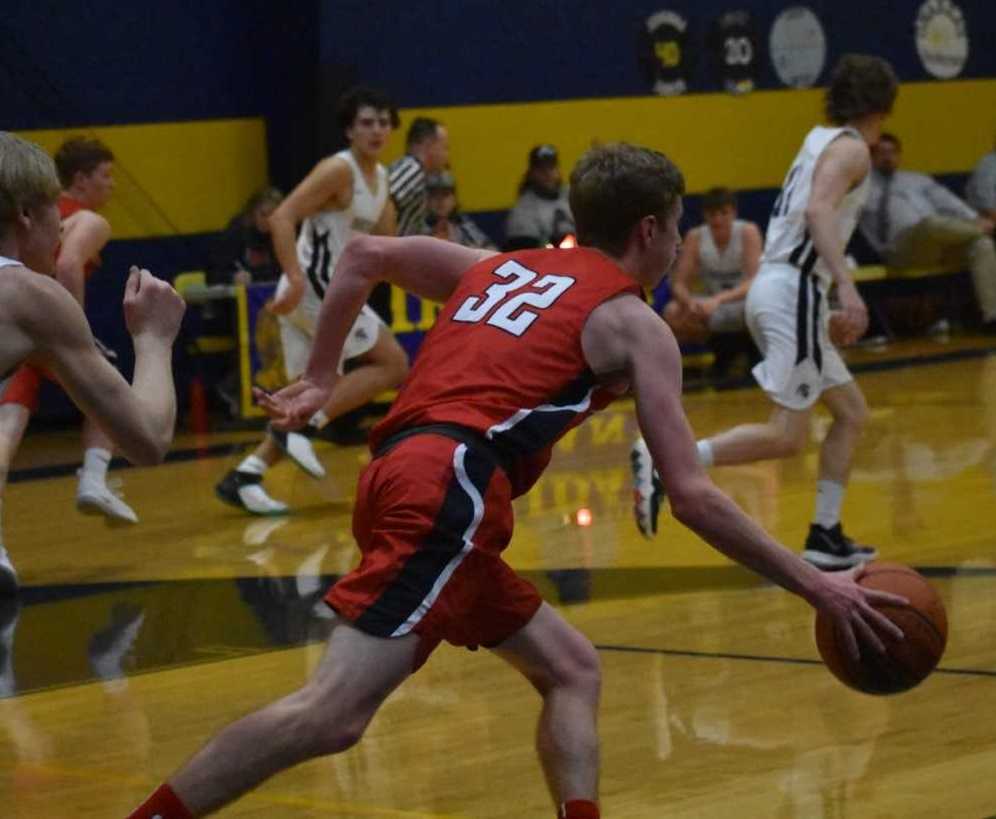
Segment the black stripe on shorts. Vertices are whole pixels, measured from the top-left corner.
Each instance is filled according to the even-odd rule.
[[[437,580],[451,561],[464,548],[464,537],[474,519],[474,503],[454,473],[430,532],[407,560],[395,578],[375,602],[356,619],[354,625],[361,630],[374,636],[389,637],[407,620],[429,594]],[[467,477],[483,499],[495,467],[491,459],[459,443],[457,448],[465,447],[464,467]],[[420,480],[419,475],[412,475],[410,480]]]

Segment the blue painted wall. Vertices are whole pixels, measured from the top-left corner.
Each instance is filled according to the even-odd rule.
[[[921,3],[916,0],[811,0],[797,3],[774,0],[620,0],[613,2],[534,0],[516,3],[505,0],[424,0],[418,3],[391,3],[385,19],[372,18],[369,0],[328,0],[322,4],[320,56],[324,63],[354,66],[367,81],[389,88],[402,106],[410,107],[444,106],[517,101],[539,101],[647,95],[651,90],[636,61],[638,35],[647,17],[662,8],[677,11],[689,22],[687,38],[692,66],[690,90],[696,92],[720,91],[705,45],[709,27],[719,15],[738,8],[750,11],[763,48],[777,13],[793,5],[805,5],[819,16],[826,34],[829,66],[844,51],[875,53],[890,60],[904,81],[930,80],[917,55],[913,35],[914,16]],[[990,0],[958,0],[970,34],[971,50],[961,77],[996,77],[996,5]],[[758,88],[783,88],[767,58],[760,73]]]

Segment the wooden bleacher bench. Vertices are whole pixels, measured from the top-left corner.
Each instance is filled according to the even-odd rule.
[[[890,292],[894,295],[909,289],[903,283],[910,282],[909,288],[916,287],[913,283],[929,279],[959,274],[964,271],[964,265],[956,262],[943,264],[909,268],[893,268],[883,264],[859,266],[851,271],[857,287],[864,290],[863,295],[869,310],[884,337],[889,338],[896,337],[883,304]],[[861,288],[862,284],[872,286]]]
[[[852,271],[854,282],[859,283],[887,280],[891,281],[917,279],[960,273],[965,267],[960,264],[951,264],[936,266],[905,268],[901,269],[891,268],[885,264],[859,266]]]

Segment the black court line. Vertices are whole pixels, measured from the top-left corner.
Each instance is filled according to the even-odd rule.
[[[704,659],[722,659],[815,666],[823,665],[822,661],[817,659],[744,654],[725,652],[704,652],[700,651],[600,644],[595,644],[596,650],[610,652],[652,654]],[[934,673],[971,676],[996,677],[996,670],[949,668],[937,668]]]
[[[165,457],[165,463],[182,462],[221,457],[239,454],[251,446],[255,446],[259,441],[207,445],[194,448],[171,450]],[[9,473],[8,483],[14,483],[75,475],[80,466],[79,462],[74,462],[14,470]],[[132,468],[132,464],[119,456],[112,460],[110,467],[114,469]]]
[[[305,575],[316,580],[301,593],[298,575],[255,575],[243,577],[70,583],[24,586],[16,597],[0,598],[0,631],[16,628],[18,645],[29,646],[45,645],[67,657],[91,657],[91,652],[109,651],[140,614],[144,620],[127,645],[128,676],[303,646],[326,640],[331,622],[315,609],[328,587],[338,579],[338,574]],[[775,589],[736,565],[698,569],[694,567],[540,571],[523,571],[523,576],[535,583],[547,599],[564,606],[611,599],[641,598],[691,590],[738,591]],[[95,681],[98,673],[91,664],[38,662],[38,651],[21,651],[17,662],[18,694]],[[629,645],[599,644],[600,651],[667,655],[687,658],[749,661],[801,665],[819,665],[819,659],[727,652],[711,652]],[[940,674],[995,677],[995,670],[942,667]],[[919,567],[950,582],[964,573],[956,566]],[[971,567],[964,579],[990,583],[996,568]],[[218,616],[223,624],[208,630],[192,626]]]

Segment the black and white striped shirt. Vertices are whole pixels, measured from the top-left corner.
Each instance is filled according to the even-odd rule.
[[[389,165],[389,191],[397,212],[397,232],[399,236],[419,235],[425,232],[427,189],[425,171],[420,161],[412,155],[406,155]]]

